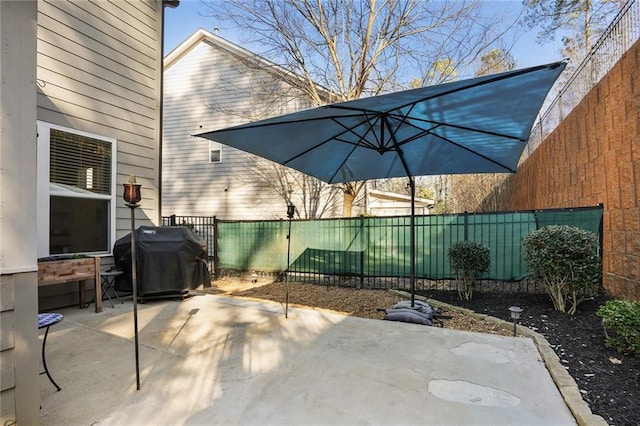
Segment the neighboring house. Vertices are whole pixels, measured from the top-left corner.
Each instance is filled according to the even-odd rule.
[[[284,196],[287,184],[272,162],[218,143],[191,135],[287,113],[311,106],[300,90],[289,83],[298,77],[276,65],[210,32],[200,29],[193,34],[166,56],[164,63],[162,183],[162,215],[216,216],[221,219],[234,220],[285,218],[287,209]],[[323,217],[330,217],[341,213],[341,195],[334,186],[321,184],[320,208],[325,210]],[[304,192],[290,179],[291,198],[304,218]]]
[[[411,215],[411,196],[378,190],[370,190],[368,193],[369,200],[367,204],[368,208],[367,210],[370,215],[377,216],[390,216]],[[415,215],[428,215],[431,208],[435,205],[435,201],[430,199],[415,197]]]
[[[77,302],[77,284],[66,284],[37,289],[37,258],[63,253],[99,255],[108,265],[114,241],[130,230],[130,213],[122,198],[122,184],[133,174],[142,185],[143,201],[136,211],[137,225],[159,224],[159,164],[161,133],[162,46],[163,4],[169,4],[161,0],[118,1],[0,1],[0,32],[2,43],[0,54],[2,115],[0,119],[1,130],[0,181],[0,297],[1,424],[39,424],[39,344],[37,328],[37,312]]]

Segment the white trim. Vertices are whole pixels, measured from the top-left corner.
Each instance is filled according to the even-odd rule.
[[[9,275],[21,273],[28,273],[37,272],[38,270],[37,266],[35,267],[31,265],[27,265],[29,266],[20,266],[0,268],[0,275]]]
[[[299,81],[305,81],[305,78],[296,74],[277,64],[263,57],[225,39],[202,28],[198,29],[177,46],[164,57],[163,64],[165,72],[199,43],[204,41],[223,49],[232,54],[246,59],[251,60],[260,65],[266,70],[286,77],[295,79]],[[328,102],[336,96],[330,90],[316,83],[316,87],[322,91]]]
[[[112,248],[116,240],[116,196],[117,154],[117,139],[87,132],[38,120],[37,125],[37,190],[38,194],[37,201],[37,257],[44,257],[49,256],[49,231],[50,199],[51,195],[57,195],[50,191],[49,181],[50,167],[50,130],[53,129],[110,143],[111,147],[111,195],[96,194],[90,197],[79,193],[65,193],[64,196],[82,198],[103,199],[110,200],[109,223],[109,246],[107,252],[99,252],[94,254],[112,255]]]
[[[393,201],[398,202],[411,202],[411,196],[392,192],[384,191],[374,189],[369,191],[369,195],[373,198],[381,200]],[[431,199],[424,198],[418,197],[414,197],[415,204],[420,204],[426,207],[430,207],[435,205],[435,201]]]
[[[37,184],[36,188],[37,194],[37,210],[36,214],[37,218],[36,232],[37,248],[37,257],[44,257],[49,255],[49,218],[50,206],[49,183],[50,159],[50,128],[39,121],[37,123],[37,170],[36,174],[37,178]]]
[[[210,164],[215,164],[222,163],[222,144],[218,142],[211,140],[209,140],[209,144],[208,159]],[[219,151],[219,160],[217,161],[212,161],[211,158],[211,152],[215,150]],[[212,148],[212,144],[213,146],[214,144],[218,146],[216,148]]]

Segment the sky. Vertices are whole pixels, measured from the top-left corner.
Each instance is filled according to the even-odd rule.
[[[181,0],[179,5],[176,9],[166,8],[165,13],[165,55],[167,54],[199,28],[203,28],[212,31],[216,24],[213,18],[200,16],[207,9],[201,4],[201,0]],[[516,33],[518,38],[511,53],[517,64],[517,68],[521,68],[545,64],[563,59],[559,52],[559,47],[555,45],[548,45],[542,46],[536,43],[536,30],[527,31],[520,27]],[[521,9],[522,0],[492,0],[485,1],[486,5],[501,8],[507,8],[515,12]],[[217,33],[220,37],[242,46],[237,33],[226,30],[221,30]]]

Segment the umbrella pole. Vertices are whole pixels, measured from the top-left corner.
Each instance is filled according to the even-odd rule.
[[[288,247],[287,252],[287,263],[286,282],[285,287],[286,285],[285,304],[285,318],[288,318],[289,293],[289,272],[290,258],[291,236],[291,216],[289,219],[288,228],[287,243]]]
[[[409,175],[409,181],[411,196],[410,236],[410,280],[411,302],[411,307],[413,308],[415,304],[415,271],[416,267],[415,262],[415,182],[413,177]]]

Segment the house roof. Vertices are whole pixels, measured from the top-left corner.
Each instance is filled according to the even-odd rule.
[[[199,28],[164,57],[164,65],[165,69],[169,68],[177,61],[201,42],[205,41],[215,45],[237,55],[256,60],[265,62],[265,64],[271,67],[277,65],[268,61],[260,56],[222,38],[204,29]]]
[[[164,69],[166,70],[201,43],[205,42],[218,48],[225,50],[230,53],[246,60],[250,60],[263,66],[265,70],[280,75],[285,78],[304,81],[304,78],[265,58],[200,27],[164,57]],[[330,90],[316,83],[314,83],[321,92],[326,97],[325,101],[330,102],[335,99]]]
[[[397,202],[411,202],[411,196],[392,192],[388,192],[379,190],[369,190],[369,197],[386,201]],[[417,206],[422,207],[431,207],[435,205],[435,201],[431,199],[423,198],[419,197],[415,197],[415,202]]]

